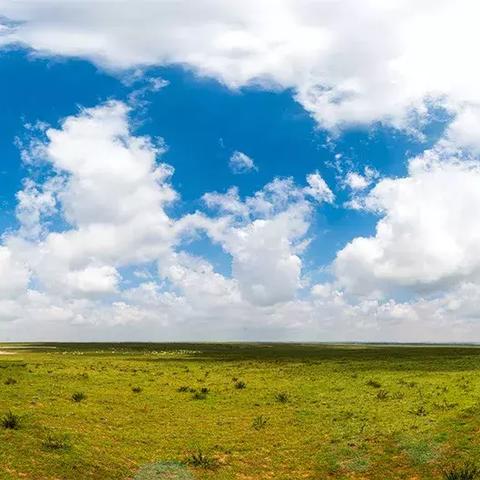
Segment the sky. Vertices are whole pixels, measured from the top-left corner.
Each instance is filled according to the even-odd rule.
[[[476,23],[480,10],[477,1],[338,0],[196,0],[98,0],[71,2],[60,0],[0,0],[0,341],[302,341],[479,342],[480,336],[480,66],[476,49],[480,35]]]

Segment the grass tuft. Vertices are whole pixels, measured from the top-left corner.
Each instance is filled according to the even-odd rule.
[[[9,377],[5,380],[4,384],[7,385],[12,385],[17,384],[17,380],[11,377]]]
[[[266,427],[266,426],[268,422],[268,418],[262,415],[255,417],[252,423],[252,427],[256,430],[260,430]]]
[[[199,450],[199,451],[192,453],[187,459],[188,464],[194,467],[205,469],[214,469],[218,467],[218,463],[215,458]]]
[[[207,398],[207,394],[206,393],[198,392],[194,392],[192,395],[192,399],[195,400],[205,400]]]
[[[384,390],[385,389],[381,389],[377,391],[376,398],[380,400],[386,400],[388,397],[388,391]]]
[[[246,384],[245,382],[241,380],[237,380],[234,385],[235,388],[241,390],[241,389],[245,389],[247,385]]]
[[[475,480],[480,478],[480,469],[472,463],[468,462],[461,466],[456,466],[450,467],[444,471],[443,478],[445,480]]]
[[[44,449],[54,451],[67,450],[71,448],[71,443],[68,435],[64,434],[52,433],[48,435],[42,443]]]
[[[71,397],[72,401],[78,403],[86,399],[86,395],[82,392],[80,391],[76,391],[78,392],[74,392]]]
[[[428,413],[426,409],[423,405],[408,411],[412,414],[420,417],[424,417],[427,416]]]
[[[12,412],[13,411],[8,411],[1,419],[1,423],[3,427],[3,428],[8,429],[15,430],[19,428],[20,426],[20,417]]]
[[[288,393],[284,392],[280,392],[276,394],[275,395],[275,400],[280,403],[282,403],[284,404],[289,402],[289,397]]]

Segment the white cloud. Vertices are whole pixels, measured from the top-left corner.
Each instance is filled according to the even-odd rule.
[[[449,157],[449,152],[444,152],[440,146],[410,161],[408,177],[383,179],[362,200],[362,207],[381,216],[374,237],[357,237],[337,254],[334,266],[340,283],[354,293],[388,292],[396,288],[407,288],[416,292],[441,290],[464,281],[480,281],[480,228],[476,219],[480,206],[480,162]]]
[[[0,299],[5,299],[14,298],[24,292],[28,285],[30,278],[30,272],[27,265],[17,260],[14,256],[9,248],[4,246],[0,246]]]
[[[164,147],[131,133],[128,108],[120,102],[109,102],[65,119],[58,129],[45,129],[46,141],[36,142],[30,156],[50,167],[51,176],[41,183],[28,178],[17,196],[19,230],[5,234],[0,249],[0,314],[4,338],[19,339],[212,339],[367,340],[464,340],[480,334],[478,302],[480,295],[480,231],[475,220],[480,206],[480,163],[468,156],[457,158],[451,130],[435,148],[411,160],[406,177],[380,179],[372,189],[359,191],[359,206],[380,216],[375,236],[354,239],[338,253],[333,269],[336,276],[326,283],[309,285],[304,259],[313,212],[320,202],[334,202],[333,193],[317,171],[307,176],[305,185],[298,185],[291,179],[275,179],[250,197],[242,198],[235,187],[223,193],[207,193],[203,198],[207,210],[174,219],[165,210],[178,196],[169,182],[173,169],[160,162]],[[208,260],[189,253],[188,241],[202,231],[231,258],[231,275],[219,273]],[[122,276],[125,268],[138,272],[149,270],[155,264],[158,272],[141,276],[131,288]],[[399,301],[398,290],[409,291],[408,300]]]
[[[480,106],[476,105],[470,105],[463,108],[461,112],[457,115],[449,125],[446,131],[444,141],[446,145],[455,148],[460,148],[472,152],[477,155],[480,153]]]
[[[64,280],[66,289],[71,288],[76,291],[86,294],[98,294],[113,293],[117,290],[119,275],[116,269],[110,266],[94,267],[96,266],[88,266],[82,270],[72,271],[69,272]]]
[[[378,172],[374,169],[367,166],[364,170],[363,174],[356,172],[352,171],[348,172],[344,180],[344,185],[350,189],[354,192],[358,192],[366,189],[378,176]]]
[[[55,173],[45,183],[36,185],[30,179],[17,197],[19,201],[17,214],[22,226],[18,233],[7,236],[6,243],[26,263],[30,265],[42,287],[50,291],[65,294],[115,291],[118,277],[115,269],[133,262],[141,263],[155,260],[169,253],[174,240],[173,222],[165,212],[164,207],[176,199],[176,194],[169,184],[169,178],[172,173],[171,167],[156,162],[163,149],[152,144],[148,138],[130,136],[126,106],[118,102],[110,102],[66,119],[59,130],[51,129],[46,131],[47,142],[41,146],[35,145],[35,151]],[[50,230],[43,219],[54,213],[62,217],[69,227],[61,231]]]
[[[325,181],[318,172],[307,175],[307,182],[309,186],[303,191],[319,202],[323,202],[332,203],[334,200],[334,195],[328,186]]]
[[[237,190],[229,190],[226,194],[212,193],[204,195],[204,199],[209,208],[217,208],[220,214],[217,218],[208,218],[203,215],[192,216],[189,220],[194,229],[203,228],[213,241],[220,244],[225,251],[232,257],[232,274],[244,299],[254,304],[265,306],[292,300],[301,286],[301,274],[302,262],[299,255],[304,248],[313,206],[308,199],[310,195],[317,201],[330,201],[332,194],[318,173],[307,176],[308,187],[301,188],[295,185],[291,179],[276,179],[267,185],[253,196],[241,201]]]
[[[252,158],[251,158],[244,153],[239,151],[235,151],[232,155],[229,160],[229,166],[233,173],[238,174],[248,173],[253,170],[257,170],[257,168]]]
[[[355,172],[349,172],[345,180],[346,185],[353,190],[362,190],[366,188],[369,184],[369,183],[368,179],[363,176],[362,175]]]
[[[323,127],[334,129],[347,125],[380,122],[410,130],[428,120],[428,108],[431,104],[443,106],[455,114],[470,106],[477,110],[480,104],[479,84],[480,69],[475,61],[479,33],[476,22],[480,8],[477,2],[466,0],[453,3],[447,0],[420,2],[412,0],[368,1],[344,0],[331,2],[300,0],[266,0],[259,5],[257,1],[214,0],[155,2],[143,1],[68,3],[61,0],[16,2],[9,0],[0,0],[0,13],[11,21],[4,25],[0,42],[4,44],[18,43],[32,48],[41,55],[84,57],[108,69],[135,69],[151,65],[181,64],[197,72],[217,79],[233,89],[254,83],[270,88],[292,89],[296,98]]]
[[[25,180],[24,188],[17,194],[19,229],[7,233],[0,248],[0,269],[5,283],[0,282],[0,319],[13,321],[17,329],[15,334],[30,338],[49,332],[55,338],[72,334],[73,329],[97,328],[96,339],[102,330],[109,336],[115,329],[148,328],[178,328],[181,335],[202,323],[213,329],[217,321],[229,332],[241,329],[240,324],[249,324],[266,332],[272,328],[290,328],[286,313],[294,311],[298,292],[302,287],[302,253],[308,241],[307,235],[314,206],[320,202],[332,200],[333,194],[318,173],[308,175],[307,186],[298,186],[290,179],[275,179],[249,198],[241,199],[236,189],[229,189],[226,194],[209,193],[204,196],[205,205],[213,212],[209,215],[200,212],[177,219],[171,218],[164,209],[178,197],[169,182],[173,169],[158,161],[164,150],[163,145],[154,145],[150,139],[133,135],[130,129],[128,108],[121,102],[108,102],[64,119],[58,129],[43,128],[44,141],[34,140],[32,150],[23,153],[33,167],[48,168],[50,173],[44,181]],[[188,238],[203,231],[231,257],[232,276],[219,274],[207,260],[188,253]],[[125,267],[137,272],[153,264],[157,264],[159,274],[142,279],[139,286],[127,288],[121,273]]]

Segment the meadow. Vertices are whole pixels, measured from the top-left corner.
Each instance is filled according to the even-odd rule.
[[[474,346],[269,344],[6,344],[0,345],[0,479],[71,480],[239,479],[312,480],[336,479],[413,480],[477,478],[473,464],[480,459],[480,349]]]

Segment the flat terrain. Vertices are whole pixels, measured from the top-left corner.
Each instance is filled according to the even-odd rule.
[[[463,346],[301,345],[297,344],[49,344],[15,345],[0,345],[0,415],[13,412],[13,424],[4,416],[0,428],[0,479],[125,480],[134,478],[257,479],[293,480],[298,479],[443,479],[442,470],[447,466],[480,459],[480,348]],[[178,476],[155,474],[154,468],[137,473],[142,465],[154,462],[178,462]]]

